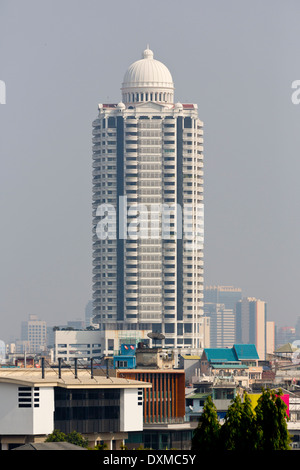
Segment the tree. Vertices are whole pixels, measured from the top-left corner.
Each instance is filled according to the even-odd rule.
[[[192,447],[191,447],[193,451],[213,451],[218,450],[219,446],[219,442],[220,424],[218,418],[217,411],[212,399],[209,395],[205,402],[202,415],[200,417],[198,425],[194,432],[192,440]]]
[[[66,434],[59,430],[54,430],[47,438],[44,442],[68,442],[78,446],[87,448],[88,446],[88,441],[81,434],[76,431],[72,431],[71,433],[67,434]]]
[[[254,409],[249,395],[244,391],[243,401],[238,394],[228,408],[224,422],[221,427],[217,417],[217,413],[211,397],[207,399],[197,428],[194,433],[192,441],[192,450],[235,450],[247,452],[257,450],[269,451],[280,450],[289,450],[290,438],[287,426],[287,406],[281,398],[282,394],[269,389],[263,391]]]
[[[259,435],[259,442],[258,449],[266,451],[275,450],[289,450],[290,437],[287,427],[287,414],[286,412],[287,406],[280,397],[282,396],[282,391],[276,394],[275,391],[267,389],[263,391],[262,395],[261,395],[255,408],[256,419]]]
[[[243,401],[238,393],[227,411],[224,423],[221,428],[220,433],[220,445],[222,449],[227,450],[251,451],[257,449],[257,440],[258,436],[253,409],[249,396],[245,392]]]
[[[239,450],[244,451],[252,451],[258,449],[259,436],[257,427],[256,422],[256,418],[252,403],[248,394],[244,392],[242,407],[242,416],[240,428],[240,431],[242,438],[239,443]]]
[[[71,443],[78,446],[86,448],[88,447],[88,440],[81,435],[81,434],[76,431],[73,431],[67,435],[66,438],[67,442]]]
[[[59,430],[54,430],[47,438],[45,441],[46,442],[66,442],[66,438],[67,438],[66,434],[62,432]]]

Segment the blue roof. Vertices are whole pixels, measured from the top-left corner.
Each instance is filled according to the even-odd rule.
[[[255,360],[259,359],[256,348],[254,344],[236,344],[231,348],[204,348],[204,351],[209,362],[220,363],[228,362],[235,363],[239,361],[246,360]]]
[[[237,357],[234,352],[233,348],[205,348],[204,350],[208,361],[217,362],[215,361],[222,362],[235,362],[237,361]]]
[[[244,360],[259,359],[258,352],[257,354],[256,346],[253,344],[234,344],[234,346],[233,347],[237,356],[238,360]]]

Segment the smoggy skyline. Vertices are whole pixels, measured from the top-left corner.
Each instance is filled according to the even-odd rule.
[[[217,284],[241,287],[244,296],[252,296],[267,301],[269,318],[280,326],[296,324],[298,314],[298,278],[300,225],[298,211],[300,201],[298,180],[300,132],[300,106],[292,102],[292,82],[300,80],[299,41],[300,4],[295,0],[283,3],[277,0],[242,2],[235,0],[206,2],[201,0],[150,2],[132,0],[128,2],[78,1],[51,2],[32,0],[26,2],[2,0],[0,6],[0,78],[6,89],[5,104],[0,104],[1,206],[1,253],[0,338],[9,341],[20,335],[21,322],[33,314],[53,325],[84,317],[84,309],[92,294],[92,121],[96,118],[98,103],[121,101],[121,85],[126,68],[140,57],[148,43],[156,58],[169,68],[175,84],[175,101],[198,103],[199,118],[204,122],[204,191],[205,225],[204,273],[205,285]]]

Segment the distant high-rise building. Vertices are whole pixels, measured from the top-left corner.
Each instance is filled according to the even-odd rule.
[[[266,354],[266,302],[253,298],[244,298],[238,302],[236,308],[236,343],[255,344],[260,359],[264,361]]]
[[[204,290],[204,303],[224,304],[225,308],[233,310],[235,312],[237,302],[242,299],[242,289],[231,286],[206,286]]]
[[[231,309],[225,308],[225,304],[205,303],[204,306],[204,315],[210,318],[210,347],[215,348],[233,347],[235,340],[235,312]]]
[[[47,326],[45,321],[41,320],[40,321],[36,315],[29,315],[29,321],[23,321],[21,327],[21,341],[27,341],[29,344],[29,350],[28,352],[32,353],[36,353],[44,351],[46,347],[47,331]]]
[[[92,325],[93,313],[93,302],[91,299],[87,304],[85,308],[85,326],[88,327]]]
[[[288,343],[292,343],[294,340],[299,339],[296,335],[296,328],[291,326],[281,326],[283,327],[278,327],[276,331],[276,348],[286,344]]]
[[[273,321],[267,321],[266,324],[266,339],[267,337],[266,352],[268,354],[274,354],[275,348],[276,348],[275,343],[275,337],[276,339],[275,330],[275,322]]]
[[[203,334],[200,320],[203,313],[203,125],[198,116],[197,104],[174,103],[174,83],[170,72],[164,64],[154,58],[152,51],[147,47],[141,59],[131,64],[125,74],[122,86],[122,101],[118,104],[100,104],[98,116],[93,123],[93,290],[94,322],[99,324],[100,329],[118,329],[147,330],[163,334],[162,346],[171,347],[199,348],[203,346]]]

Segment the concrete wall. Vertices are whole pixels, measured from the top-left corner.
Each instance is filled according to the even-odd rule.
[[[39,393],[39,407],[20,408],[18,405],[18,384],[0,383],[0,434],[9,435],[20,435],[25,434],[29,435],[40,434],[47,434],[53,432],[54,393],[52,388],[40,388]]]
[[[121,391],[120,416],[120,432],[139,431],[143,431],[143,398],[142,400],[143,394],[139,395],[138,393],[138,389],[125,389]],[[140,401],[140,405],[138,404]],[[138,397],[141,396],[141,398]]]

